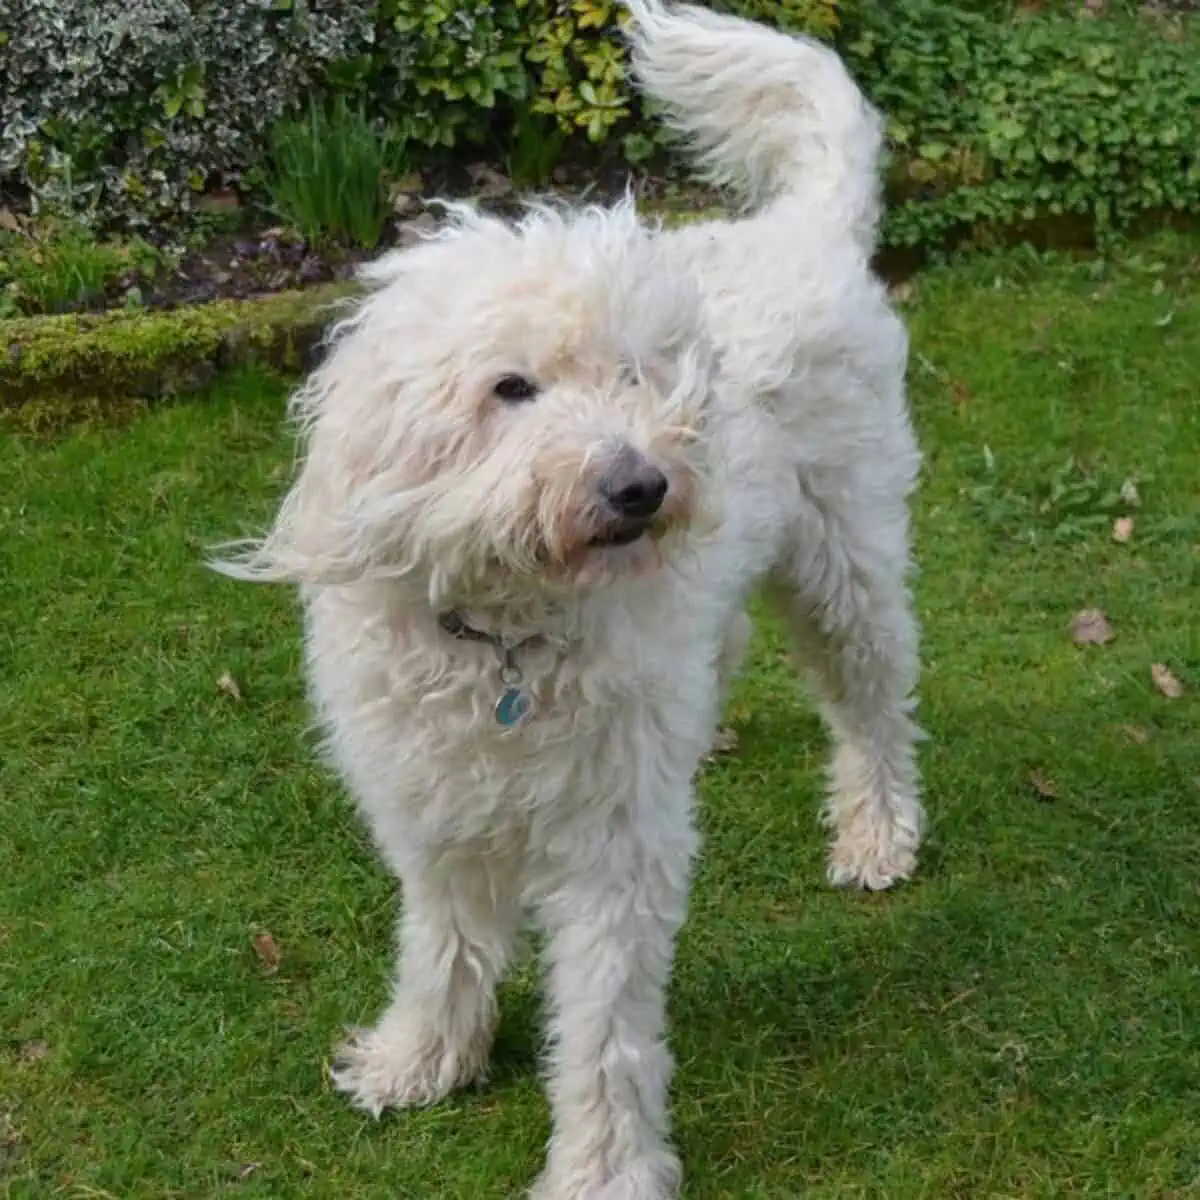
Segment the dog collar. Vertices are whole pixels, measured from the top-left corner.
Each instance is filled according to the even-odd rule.
[[[514,643],[507,642],[500,636],[476,629],[468,624],[458,611],[450,610],[437,615],[438,626],[455,640],[470,641],[490,645],[496,652],[500,663],[499,678],[502,688],[493,708],[493,715],[498,724],[507,728],[518,726],[531,717],[536,709],[534,699],[524,685],[523,675],[515,659],[518,652],[544,640],[540,635],[534,635]]]

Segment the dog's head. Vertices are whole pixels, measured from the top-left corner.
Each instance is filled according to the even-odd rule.
[[[579,588],[655,567],[700,521],[708,490],[707,412],[714,365],[689,280],[664,266],[661,243],[639,225],[630,205],[567,216],[538,209],[517,227],[462,211],[440,236],[414,249],[386,257],[366,272],[373,291],[337,332],[328,358],[295,398],[306,441],[302,469],[269,535],[246,555],[240,572],[251,577],[326,582],[387,577],[415,582],[435,604],[528,595],[530,588]]]

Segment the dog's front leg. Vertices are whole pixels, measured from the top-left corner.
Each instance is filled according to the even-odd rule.
[[[450,1090],[478,1079],[485,1071],[496,1015],[495,986],[504,967],[517,928],[519,879],[514,861],[499,853],[458,852],[443,848],[440,854],[414,855],[403,871],[404,909],[399,931],[400,951],[391,1003],[374,1029],[361,1031],[339,1049],[332,1075],[335,1086],[361,1108],[378,1117],[384,1108],[423,1106],[441,1100]]]
[[[549,1085],[553,1125],[546,1170],[533,1191],[533,1200],[668,1200],[678,1194],[680,1167],[668,1141],[667,1101],[672,1059],[665,1038],[665,997],[676,937],[685,915],[690,865],[695,846],[690,787],[682,782],[668,794],[644,796],[610,811],[605,822],[584,821],[571,833],[566,860],[557,865],[552,889],[540,912],[547,933],[552,1044]]]

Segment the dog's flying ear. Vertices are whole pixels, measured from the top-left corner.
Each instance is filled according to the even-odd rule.
[[[227,543],[214,549],[218,557],[208,563],[214,570],[237,579],[264,582],[347,583],[360,578],[369,570],[370,556],[355,509],[358,490],[372,473],[368,448],[376,434],[370,427],[369,407],[358,402],[362,382],[347,366],[352,335],[365,318],[362,304],[334,329],[328,356],[293,397],[288,408],[299,435],[299,469],[269,531],[264,537]]]
[[[368,568],[350,510],[349,488],[337,483],[338,471],[329,472],[319,453],[309,453],[304,459],[294,483],[283,502],[268,533],[264,537],[226,543],[215,548],[218,557],[209,561],[209,567],[229,577],[254,582],[304,582],[334,584],[351,582],[362,577]]]

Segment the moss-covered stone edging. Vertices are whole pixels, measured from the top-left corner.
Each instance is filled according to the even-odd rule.
[[[109,415],[159,397],[174,396],[204,389],[221,370],[253,366],[296,374],[309,366],[331,320],[336,316],[338,302],[354,294],[354,284],[339,284],[248,300],[218,302],[160,312],[128,310],[0,321],[0,409],[11,423],[37,432],[92,415]]]

